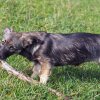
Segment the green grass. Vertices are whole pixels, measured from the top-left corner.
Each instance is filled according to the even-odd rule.
[[[0,0],[0,30],[1,36],[0,34],[0,39],[2,38],[2,34],[5,27],[10,27],[14,28],[14,30],[18,32],[21,31],[44,31],[56,33],[60,33],[79,32],[85,32],[100,33],[100,0]],[[49,87],[51,87],[63,93],[67,96],[72,96],[72,100],[100,100],[100,67],[98,64],[91,62],[92,63],[87,63],[80,65],[80,67],[67,66],[56,68],[53,69],[53,73],[47,85]],[[30,85],[20,80],[13,76],[7,74],[7,72],[0,69],[0,100],[56,100],[60,99],[56,96],[52,94],[44,87],[40,85],[38,86]],[[20,70],[26,73],[28,72],[24,71],[31,68],[33,64],[23,57],[14,55],[8,59],[8,62],[18,70]]]

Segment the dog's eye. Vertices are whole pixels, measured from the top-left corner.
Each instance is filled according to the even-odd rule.
[[[13,46],[10,46],[9,49],[13,49]]]
[[[3,46],[6,42],[6,40],[2,40],[1,44],[2,43]]]
[[[15,48],[12,46],[11,46],[8,48],[12,51],[14,51]]]

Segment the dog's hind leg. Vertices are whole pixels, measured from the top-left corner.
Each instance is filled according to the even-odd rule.
[[[36,78],[40,73],[41,69],[41,65],[39,63],[35,63],[34,65],[33,72],[31,76],[31,78]]]

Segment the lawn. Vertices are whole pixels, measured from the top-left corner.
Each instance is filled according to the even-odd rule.
[[[3,33],[4,28],[7,27],[12,27],[15,31],[19,32],[34,31],[45,31],[57,34],[55,33],[64,33],[79,32],[83,32],[100,33],[100,0],[0,0],[0,40],[1,40]],[[79,66],[80,67],[68,66],[69,65],[58,67],[53,69],[53,73],[47,85],[47,86],[57,90],[63,93],[67,96],[71,96],[72,100],[100,100],[100,65],[93,62],[89,62],[91,63],[86,63]],[[45,87],[40,85],[38,86],[27,84],[27,83],[20,80],[15,77],[10,75],[5,71],[1,69],[0,70],[0,100],[59,100],[59,98],[55,95],[49,92]],[[22,57],[17,55],[13,55],[7,59],[7,62],[18,70],[22,71],[27,74],[30,74],[26,71],[32,67],[32,63],[26,59]]]

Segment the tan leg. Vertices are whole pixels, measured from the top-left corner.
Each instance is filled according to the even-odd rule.
[[[41,69],[39,77],[40,77],[40,83],[45,84],[46,84],[51,73],[51,65],[48,61],[44,61],[46,62],[41,63]]]
[[[41,65],[37,63],[38,64],[34,64],[33,73],[32,72],[31,78],[36,78],[40,73],[41,69]]]

